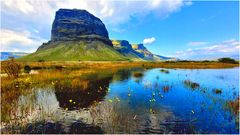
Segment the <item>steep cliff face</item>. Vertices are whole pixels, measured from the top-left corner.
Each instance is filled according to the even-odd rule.
[[[51,36],[51,40],[54,41],[59,41],[78,40],[83,36],[90,35],[95,35],[103,37],[108,39],[108,32],[105,26],[101,20],[88,12],[86,10],[82,10],[74,9],[73,10],[69,9],[59,9],[56,13],[56,14],[52,27]]]

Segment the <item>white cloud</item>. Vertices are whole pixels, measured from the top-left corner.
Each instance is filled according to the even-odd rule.
[[[146,38],[143,40],[143,44],[146,45],[151,44],[157,40],[153,37],[150,38]]]
[[[17,22],[27,19],[29,22],[33,22],[41,24],[41,23],[45,23],[45,24],[50,22],[54,16],[55,8],[56,7],[54,3],[56,1],[44,0],[2,0],[1,3],[1,13],[3,13],[9,16],[10,17],[16,18]],[[7,18],[2,18],[5,19],[9,19]]]
[[[4,0],[0,2],[2,3],[1,12],[5,12],[7,14],[15,16],[21,15],[21,17],[28,17],[33,20],[46,22],[53,21],[54,16],[54,12],[60,8],[70,8],[85,9],[104,20],[106,24],[113,25],[117,25],[126,22],[130,20],[132,16],[139,18],[143,17],[150,13],[154,13],[158,16],[163,17],[167,16],[173,12],[178,11],[181,7],[190,5],[191,1],[181,0],[168,1],[166,0],[154,0],[150,1],[146,0],[142,1],[138,1],[126,0],[122,1],[102,0],[63,0],[65,1],[57,0]]]
[[[180,0],[169,1],[165,0],[155,0],[151,1],[145,0],[141,1],[125,0],[121,1],[105,0],[98,0],[100,1],[92,0],[80,0],[76,1],[72,0],[68,0],[64,1],[58,1],[56,2],[57,8],[76,8],[85,9],[89,11],[95,15],[103,19],[103,21],[109,25],[116,25],[124,23],[130,20],[132,16],[139,18],[141,18],[145,16],[151,12],[154,12],[157,16],[164,17],[165,17],[174,12],[178,10],[182,7],[186,5],[187,6],[189,2],[188,1]]]
[[[37,47],[41,45],[44,40],[45,42],[45,40],[38,37],[31,37],[31,33],[27,31],[25,31],[19,32],[6,29],[3,29],[2,28],[0,37],[1,41],[1,52],[6,51],[12,51],[31,52],[35,51],[37,48]]]
[[[3,3],[3,5],[7,6],[10,10],[14,10],[16,9],[25,14],[27,14],[34,11],[34,9],[32,5],[25,0],[18,1],[10,0],[5,0]]]
[[[208,44],[208,42],[198,42],[194,41],[196,42],[189,42],[188,45],[191,46],[200,46]]]
[[[0,36],[2,41],[3,42],[1,42],[3,46],[5,46],[12,43],[17,42],[21,44],[29,45],[33,43],[33,41],[27,37],[29,34],[29,32],[15,32],[10,30],[4,29],[1,32],[1,36]]]
[[[205,58],[214,57],[228,57],[234,55],[239,55],[239,51],[240,43],[238,40],[232,39],[230,40],[224,41],[220,43],[214,44],[210,45],[212,46],[198,48],[194,49],[192,49],[190,48],[184,51],[177,51],[175,55],[176,57],[183,58],[189,58],[187,59],[195,58],[199,58],[204,56]]]

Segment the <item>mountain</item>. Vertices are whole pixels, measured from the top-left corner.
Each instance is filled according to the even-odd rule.
[[[112,42],[109,39],[108,32],[103,22],[98,18],[91,14],[86,10],[70,9],[59,9],[56,13],[51,32],[51,40],[46,43],[44,43],[38,48],[36,52],[26,56],[18,59],[20,61],[76,61],[87,60],[91,61],[98,60],[105,61],[105,60],[109,61],[120,60],[128,60],[128,58],[124,56],[113,48]]]
[[[38,48],[36,52],[20,58],[17,60],[22,61],[127,61],[125,60],[144,61],[148,60],[150,61],[154,61],[171,60],[172,58],[165,57],[153,54],[142,44],[131,44],[126,40],[110,40],[109,37],[108,32],[104,24],[101,20],[85,10],[73,9],[59,9],[56,13],[55,18],[52,25],[51,34],[51,40],[46,43],[44,43]]]
[[[20,52],[0,52],[1,56],[1,61],[4,60],[6,60],[10,58],[11,57],[15,58],[19,58],[24,56],[30,53]]]

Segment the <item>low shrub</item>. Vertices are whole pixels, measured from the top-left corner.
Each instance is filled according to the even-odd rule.
[[[8,75],[8,77],[18,78],[20,74],[21,70],[21,65],[14,60],[14,58],[12,58],[6,62],[2,67],[4,72]]]
[[[31,69],[32,68],[28,65],[25,65],[24,68],[24,73],[30,73]]]
[[[225,57],[227,58],[222,58],[218,59],[218,62],[224,63],[228,63],[237,64],[238,62],[231,58],[229,58]]]

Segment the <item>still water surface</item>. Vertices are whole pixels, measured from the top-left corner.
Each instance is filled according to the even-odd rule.
[[[239,114],[234,114],[233,110],[229,107],[228,103],[237,99],[239,94],[239,68],[225,69],[172,69],[162,70],[159,68],[145,70],[141,69],[122,69],[113,74],[104,75],[104,73],[95,73],[85,77],[84,79],[76,80],[68,80],[71,82],[76,81],[77,85],[73,87],[69,87],[55,81],[51,86],[35,88],[31,94],[20,96],[17,105],[16,117],[15,121],[21,120],[22,123],[26,123],[20,132],[25,133],[239,133],[238,125],[239,121]]]

